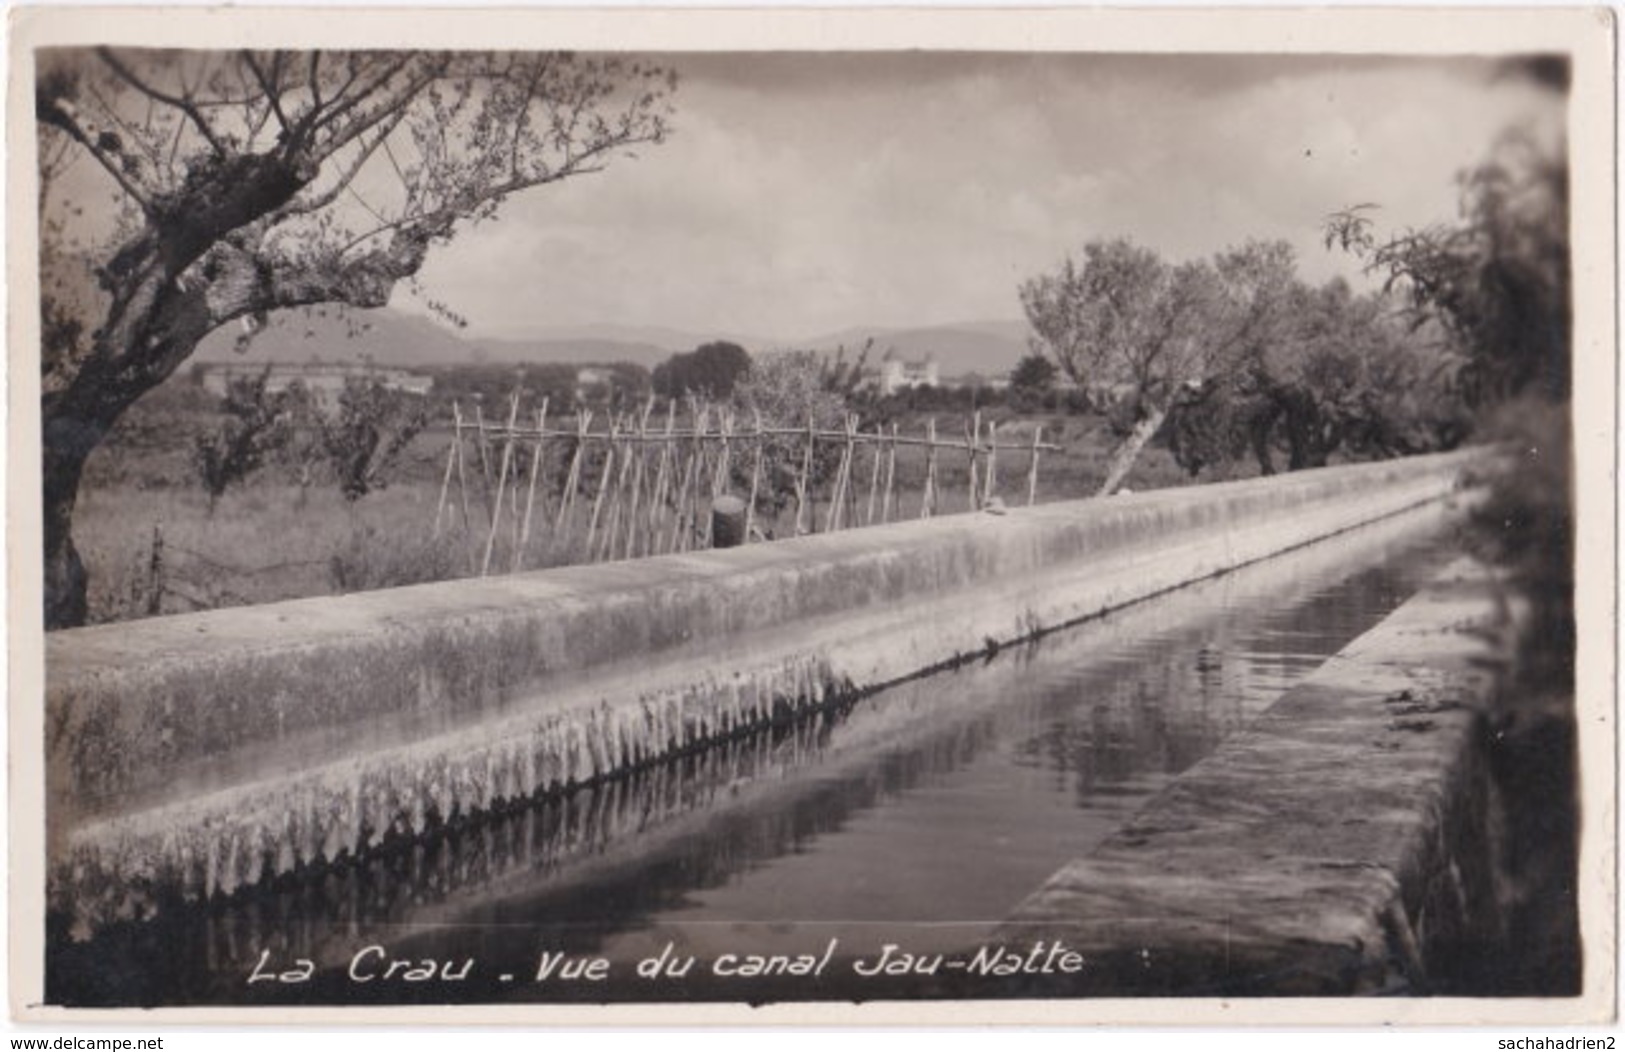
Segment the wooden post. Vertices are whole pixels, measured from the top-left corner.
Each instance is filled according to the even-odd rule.
[[[632,421],[630,415],[623,429],[623,445],[620,470],[612,503],[612,509],[609,521],[611,527],[606,531],[605,544],[605,558],[611,560],[615,559],[615,551],[621,535],[622,520],[629,512],[633,498],[634,477],[633,466],[639,462],[638,457],[641,447],[633,431]]]
[[[712,486],[713,496],[722,495],[728,488],[731,466],[731,441],[733,436],[734,416],[732,411],[720,411],[719,416],[719,447],[718,460]]]
[[[544,397],[536,418],[537,436],[534,448],[521,534],[514,555],[512,563],[513,572],[518,572],[522,567],[522,558],[530,540],[536,489],[545,453],[545,441],[546,419],[550,401]]]
[[[881,518],[882,523],[888,523],[891,517],[894,499],[898,426],[894,422],[891,426],[890,439],[887,445],[885,479],[882,501]]]
[[[654,402],[651,396],[639,420],[637,432],[636,457],[631,496],[627,517],[625,558],[635,558],[635,549],[640,525],[638,515],[647,454],[646,442],[648,417],[652,414]]]
[[[594,543],[614,468],[616,447],[615,443],[618,421],[611,419],[606,445],[606,455],[600,478],[597,492],[591,512],[586,540],[585,559],[590,562],[594,557]]]
[[[795,521],[795,534],[799,536],[808,531],[803,526],[804,510],[808,502],[808,496],[815,441],[815,419],[809,414],[807,441],[801,469],[796,488],[797,505]]]
[[[457,441],[455,445],[457,464],[456,472],[459,488],[464,533],[466,537],[470,529],[470,517],[468,503],[467,485],[461,439],[462,422],[457,404],[454,401],[454,424]]]
[[[979,506],[979,497],[980,491],[977,462],[978,446],[980,438],[980,411],[975,411],[966,433],[966,445],[968,457],[968,473],[969,511],[975,511]]]
[[[504,490],[513,448],[513,433],[516,427],[519,399],[516,391],[511,400],[507,431],[507,440],[504,444],[494,504],[480,572],[482,577],[488,574],[501,513]]]
[[[156,616],[162,612],[162,604],[165,588],[164,540],[160,522],[155,522],[153,526],[153,535],[148,564],[148,577],[145,601],[145,615]]]
[[[440,536],[442,516],[445,509],[456,458],[456,447],[460,442],[460,420],[456,413],[456,405],[454,401],[454,442],[448,446],[447,459],[434,522],[433,535],[436,539]]]
[[[937,438],[934,418],[927,420],[927,457],[924,488],[920,518],[931,518],[935,509]]]
[[[516,430],[510,428],[509,441],[514,451],[513,472],[514,483],[510,488],[510,506],[509,510],[511,522],[510,542],[514,550],[518,550],[522,528],[522,518],[520,506],[520,492],[519,481],[522,464],[523,448]],[[514,395],[514,405],[516,409],[523,396],[523,388],[516,388]]]
[[[987,429],[987,445],[984,492],[982,506],[986,506],[992,500],[996,493],[996,456],[997,448],[996,421],[989,419]]]
[[[883,445],[882,426],[877,424],[871,464],[870,480],[865,515],[865,525],[873,525],[875,520]]]
[[[849,529],[863,525],[861,513],[861,498],[859,489],[854,485],[856,473],[860,468],[857,462],[862,450],[862,435],[858,428],[859,422],[858,414],[852,414],[849,441],[851,446],[850,463],[846,490],[847,496],[843,518]]]
[[[476,402],[476,434],[477,450],[480,456],[481,476],[481,498],[489,515],[495,516],[491,504],[490,469],[486,431],[481,403]]]
[[[708,467],[711,461],[711,450],[709,444],[709,429],[711,410],[708,401],[701,401],[699,408],[694,447],[694,468],[685,505],[685,522],[682,549],[687,552],[695,547],[697,536],[700,532],[707,489]],[[705,528],[708,543],[709,522],[707,517]]]
[[[670,464],[673,451],[673,435],[675,424],[676,400],[668,402],[668,418],[657,467],[656,478],[649,503],[648,513],[647,536],[645,545],[646,554],[659,554],[662,539],[661,520],[669,486]]]
[[[573,508],[576,492],[579,486],[582,460],[587,443],[588,431],[593,413],[588,409],[580,409],[577,418],[577,443],[572,455],[554,526],[554,538],[562,537],[566,517]]]
[[[1033,437],[1028,477],[1028,506],[1035,505],[1038,480],[1039,447],[1041,442],[1042,424],[1035,426]]]
[[[690,440],[689,455],[685,458],[681,481],[677,493],[675,522],[669,552],[687,551],[690,545],[688,532],[685,527],[690,515],[691,491],[695,476],[699,468],[699,459],[702,448],[700,436],[704,427],[704,409],[696,408],[694,432]]]
[[[831,504],[826,517],[825,532],[831,532],[842,528],[844,513],[850,486],[850,478],[855,445],[855,434],[856,418],[849,415],[844,418],[843,424],[846,435],[841,458],[831,493]]]
[[[749,496],[746,505],[744,535],[746,543],[751,539],[764,452],[763,447],[764,443],[763,426],[759,410],[754,412],[755,436],[755,445]]]

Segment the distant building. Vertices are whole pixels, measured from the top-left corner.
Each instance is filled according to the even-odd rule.
[[[303,385],[319,403],[330,401],[341,393],[349,379],[377,379],[387,388],[421,396],[429,395],[434,378],[397,368],[381,368],[352,364],[305,363],[272,363],[267,381],[267,391],[273,393],[284,391],[297,382]],[[266,371],[266,366],[237,363],[201,363],[194,370],[203,389],[223,397],[234,380],[256,378]]]
[[[933,353],[920,360],[904,360],[893,350],[888,350],[881,361],[880,387],[883,395],[889,395],[906,388],[935,387],[940,386],[939,366]]]
[[[582,366],[576,369],[575,388],[575,397],[578,402],[586,402],[607,396],[614,388],[616,371],[608,367],[594,366]]]

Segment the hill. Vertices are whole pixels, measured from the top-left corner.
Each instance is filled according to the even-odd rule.
[[[194,360],[202,362],[305,362],[315,359],[333,363],[370,361],[378,365],[408,368],[463,363],[562,363],[630,361],[651,368],[670,357],[670,349],[648,342],[590,336],[489,339],[472,337],[433,320],[390,308],[368,311],[313,308],[276,313],[252,341],[247,352],[239,355],[232,347],[240,330],[232,326],[214,333],[204,340]]]
[[[951,377],[974,372],[989,376],[1008,373],[1027,352],[1026,338],[1029,330],[1025,323],[1013,321],[975,321],[947,325],[907,328],[852,328],[806,341],[801,346],[824,351],[845,347],[850,357],[872,340],[871,362],[877,362],[889,348],[908,360],[922,359],[928,354],[935,355],[942,376]]]
[[[632,362],[651,369],[679,351],[687,351],[713,340],[731,337],[655,327],[607,324],[535,329],[530,335],[507,334],[499,338],[472,336],[429,318],[390,308],[371,311],[345,310],[328,307],[276,313],[253,339],[246,354],[238,355],[232,348],[240,330],[233,326],[210,335],[200,346],[197,362],[372,362],[378,365],[408,368],[463,363],[589,363]],[[904,328],[856,327],[805,340],[789,341],[731,336],[748,350],[805,349],[832,353],[843,346],[853,356],[872,340],[871,365],[890,348],[908,360],[935,354],[944,377],[976,372],[991,376],[1008,372],[1026,352],[1027,325],[1016,321],[990,320]]]

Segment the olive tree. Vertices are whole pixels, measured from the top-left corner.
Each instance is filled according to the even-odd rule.
[[[1324,241],[1356,255],[1387,287],[1405,296],[1418,317],[1438,321],[1455,337],[1468,359],[1457,377],[1463,396],[1475,407],[1492,407],[1528,391],[1547,400],[1562,401],[1569,396],[1572,317],[1569,242],[1569,192],[1566,154],[1543,148],[1526,133],[1514,130],[1498,141],[1489,159],[1460,176],[1460,221],[1381,234],[1376,227],[1373,204],[1356,205],[1326,217]]]
[[[35,102],[40,161],[43,478],[47,625],[82,623],[86,581],[70,532],[84,461],[126,409],[186,361],[205,335],[238,324],[243,347],[274,310],[326,303],[368,308],[386,305],[398,283],[412,281],[431,250],[471,224],[492,219],[511,195],[602,169],[615,157],[667,137],[674,78],[664,70],[616,57],[548,53],[161,51],[99,49],[38,51]]]
[[[1086,244],[1081,264],[1068,258],[1056,272],[1031,279],[1021,286],[1021,299],[1034,333],[1034,351],[1047,351],[1067,375],[1086,390],[1105,391],[1131,418],[1123,439],[1111,455],[1098,495],[1109,495],[1121,485],[1142,449],[1155,436],[1176,407],[1198,397],[1271,333],[1281,314],[1284,293],[1291,285],[1294,262],[1289,245],[1257,241],[1204,260],[1172,265],[1148,249],[1120,239]]]

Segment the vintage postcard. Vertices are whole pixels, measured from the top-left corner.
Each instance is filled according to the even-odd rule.
[[[1597,1023],[1615,1013],[1615,24],[1593,9],[871,10],[16,9],[8,117],[11,1012],[27,1021],[268,1022]]]

